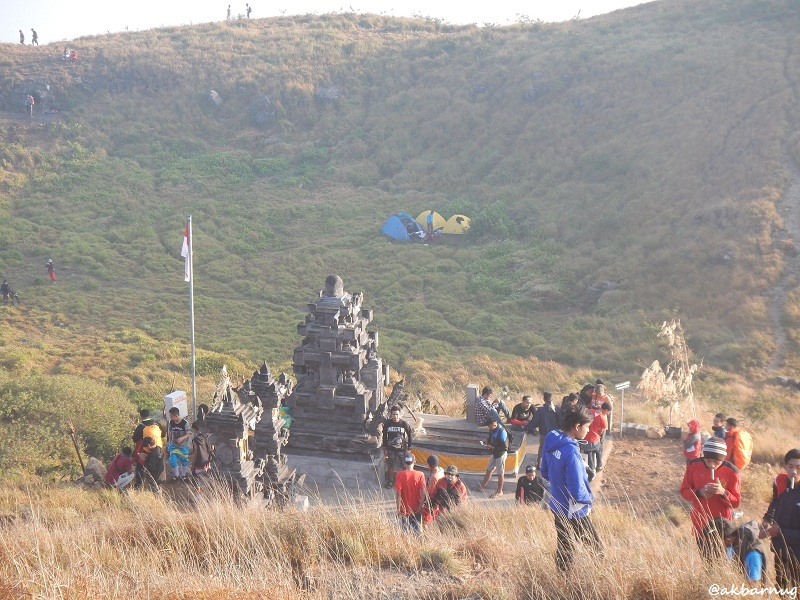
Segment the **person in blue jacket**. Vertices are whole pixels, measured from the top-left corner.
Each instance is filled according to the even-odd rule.
[[[548,505],[554,515],[557,538],[556,564],[559,570],[563,572],[569,569],[574,559],[574,543],[579,542],[592,546],[597,553],[602,553],[602,545],[589,516],[593,503],[593,496],[589,486],[586,467],[578,447],[578,440],[583,440],[593,419],[592,415],[586,407],[582,406],[563,415],[562,427],[549,432],[545,439],[542,458],[541,475],[549,484]]]

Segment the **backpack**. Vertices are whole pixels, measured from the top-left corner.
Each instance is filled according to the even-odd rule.
[[[511,449],[513,440],[513,436],[511,432],[508,428],[505,428],[498,424],[498,426],[495,430],[496,433],[502,429],[506,432],[506,439],[505,443],[506,447],[506,452],[509,452]],[[491,442],[493,435],[500,435],[498,434],[494,434],[494,432],[490,432],[489,437],[489,442]]]
[[[156,447],[162,448],[163,446],[162,431],[160,427],[157,423],[154,422],[145,426],[142,431],[142,437],[150,437],[154,440]]]

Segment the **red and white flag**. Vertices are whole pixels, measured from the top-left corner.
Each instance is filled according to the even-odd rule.
[[[183,243],[181,251],[181,256],[185,258],[185,271],[184,278],[186,282],[189,282],[191,278],[191,274],[190,261],[191,260],[189,248],[189,225],[187,221],[186,229],[183,240]]]

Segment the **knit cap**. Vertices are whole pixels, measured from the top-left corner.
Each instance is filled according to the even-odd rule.
[[[727,446],[723,440],[712,436],[703,446],[703,455],[707,458],[713,458],[724,459],[727,455]]]

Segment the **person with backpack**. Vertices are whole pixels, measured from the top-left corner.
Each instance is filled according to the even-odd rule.
[[[779,588],[788,589],[800,586],[800,448],[790,449],[784,457],[785,472],[777,475],[774,480],[772,499],[762,522],[765,536],[771,537],[771,545],[775,558],[776,581]]]
[[[48,274],[50,278],[51,283],[56,283],[56,270],[54,261],[52,259],[48,259],[46,266]],[[31,115],[32,117],[33,106],[31,103]],[[32,96],[31,99],[33,101]]]
[[[150,417],[150,411],[143,408],[140,412],[141,423],[135,429],[132,435],[133,444],[139,444],[144,437],[148,437],[152,438],[157,446],[163,448],[163,444],[164,430],[162,426]]]
[[[724,550],[727,559],[736,561],[750,585],[764,583],[766,579],[766,556],[764,547],[759,538],[760,531],[758,523],[755,519],[736,527],[729,519],[722,517],[715,517],[711,522],[704,533],[707,539],[717,539]]]
[[[191,426],[193,435],[192,442],[192,473],[195,478],[207,477],[211,474],[212,460],[214,453],[214,448],[209,439],[209,434],[202,432],[197,420]]]
[[[745,469],[751,461],[753,444],[750,433],[740,428],[737,419],[731,417],[726,420],[727,431],[725,439],[725,443],[727,447],[727,461],[733,463],[740,471]]]
[[[155,444],[154,439],[146,435],[139,443],[139,451],[135,453],[137,475],[135,487],[140,488],[146,483],[149,488],[155,493],[160,493],[158,482],[162,477],[164,473],[164,456],[163,449]]]
[[[104,481],[110,486],[117,486],[118,482],[123,474],[132,474],[135,468],[133,457],[133,450],[129,447],[124,447],[120,453],[116,455],[109,465],[104,477]],[[119,485],[120,488],[125,485]]]
[[[483,481],[478,487],[479,492],[484,492],[486,487],[494,472],[497,471],[498,475],[498,484],[497,489],[494,493],[490,495],[490,498],[496,498],[503,495],[503,490],[505,470],[505,463],[510,445],[510,433],[500,425],[498,419],[491,419],[489,423],[489,434],[486,442],[480,443],[491,448],[492,457],[489,461]]]
[[[31,31],[32,32],[31,45],[35,45],[38,46],[38,35],[35,29],[32,28]]]
[[[169,457],[169,463],[173,471],[172,481],[182,480],[186,481],[189,454],[190,440],[192,433],[191,428],[186,419],[181,417],[180,411],[176,406],[169,409],[168,438],[168,444],[167,449]]]
[[[557,534],[556,565],[559,571],[568,572],[574,560],[574,544],[578,542],[592,547],[597,555],[601,555],[604,550],[589,516],[593,506],[593,495],[590,488],[585,465],[578,448],[578,440],[583,440],[588,432],[593,417],[586,406],[581,406],[564,415],[561,429],[555,429],[546,435],[543,452],[541,475],[549,484],[548,505],[554,516],[555,526]]]

